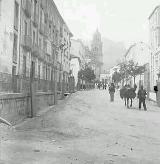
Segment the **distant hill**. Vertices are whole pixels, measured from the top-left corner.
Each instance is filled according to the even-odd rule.
[[[113,66],[121,59],[124,54],[125,54],[126,50],[125,46],[123,42],[115,42],[106,38],[102,38],[103,46],[103,55],[104,69],[107,69]]]

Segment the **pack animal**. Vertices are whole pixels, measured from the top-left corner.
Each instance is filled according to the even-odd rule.
[[[132,88],[128,85],[124,86],[121,90],[120,88],[120,96],[123,100],[124,98],[125,104],[126,107],[127,105],[127,108],[132,107],[133,100],[136,96],[136,92],[135,92],[137,88],[136,84],[135,86],[134,84],[134,88]],[[129,99],[130,101],[130,106],[129,103]]]

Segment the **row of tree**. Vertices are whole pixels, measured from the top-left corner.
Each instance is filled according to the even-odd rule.
[[[124,84],[124,80],[129,78],[132,77],[133,77],[134,81],[134,85],[135,83],[136,76],[143,74],[145,71],[145,66],[139,66],[137,62],[136,64],[133,60],[131,60],[127,62],[125,61],[118,64],[120,68],[118,72],[116,70],[114,73],[112,77],[113,82],[117,84],[118,83],[121,81],[123,81],[123,85]]]

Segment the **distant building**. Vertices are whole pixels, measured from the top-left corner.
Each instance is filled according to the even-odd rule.
[[[141,85],[143,85],[148,91],[150,87],[150,78],[149,71],[150,55],[150,50],[149,46],[145,43],[141,42],[137,42],[139,43],[136,43],[130,46],[125,55],[125,60],[128,61],[132,60],[140,66],[145,66],[146,70],[145,69],[145,73],[136,76],[135,82],[138,87]],[[128,80],[129,80],[128,83],[133,86],[134,82],[134,80],[131,76]],[[147,79],[147,84],[145,80]]]
[[[104,73],[100,74],[100,80],[101,82],[106,84],[110,83],[110,76],[109,71],[108,73]]]
[[[158,75],[160,72],[160,27],[159,29],[160,25],[160,6],[157,6],[150,15],[148,19],[149,19],[149,36],[151,52],[151,56],[150,69],[151,70],[150,72],[151,90],[153,90],[153,86],[157,84],[158,76]]]
[[[71,53],[70,69],[75,79],[75,86],[76,88],[79,81],[77,80],[79,80],[78,77],[78,72],[85,67],[86,62],[85,58],[86,60],[85,55],[85,47],[82,42],[83,41],[79,40],[71,39],[71,49],[70,53]]]
[[[99,31],[98,32],[98,28],[97,30],[93,36],[93,39],[91,44],[92,60],[95,65],[95,68],[94,72],[95,70],[96,79],[99,80],[100,78],[100,74],[102,73],[103,61],[102,44],[103,46],[101,39],[101,35]]]

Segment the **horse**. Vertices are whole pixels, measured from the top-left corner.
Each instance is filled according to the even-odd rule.
[[[123,100],[124,98],[125,103],[125,107],[127,104],[127,108],[129,108],[129,99],[131,102],[130,107],[132,107],[132,104],[133,100],[136,96],[136,92],[135,92],[137,88],[136,84],[135,86],[134,84],[134,88],[132,88],[128,85],[125,85],[124,87],[120,89],[120,96]]]

